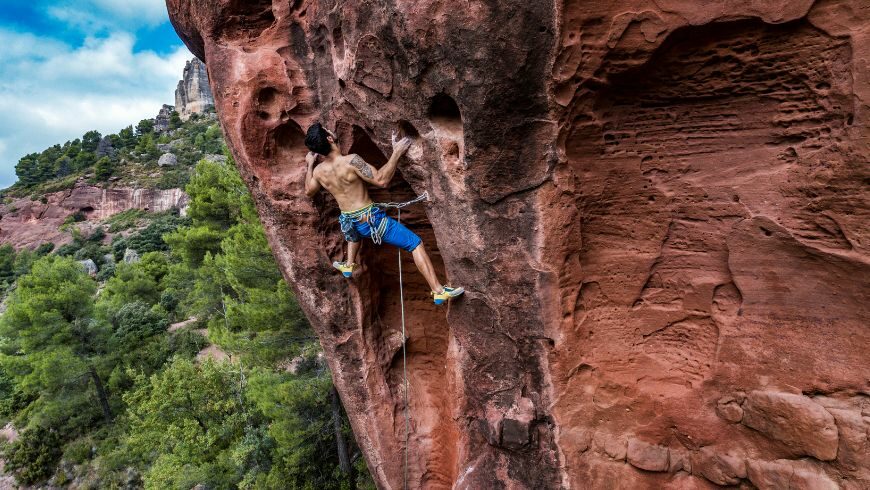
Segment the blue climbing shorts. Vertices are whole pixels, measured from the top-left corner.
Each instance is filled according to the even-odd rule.
[[[416,234],[394,219],[386,215],[386,212],[375,206],[372,210],[370,221],[365,221],[363,217],[354,219],[345,214],[341,215],[340,220],[345,239],[350,242],[359,242],[364,237],[371,237],[373,226],[376,230],[384,226],[382,242],[389,244],[410,252],[414,250],[422,241]]]

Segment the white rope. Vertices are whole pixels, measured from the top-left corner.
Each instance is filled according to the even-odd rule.
[[[412,200],[404,202],[375,203],[375,206],[380,207],[388,207],[400,209],[409,205],[419,202],[423,201],[428,200],[428,191],[425,191]]]
[[[410,427],[407,364],[406,349],[407,341],[405,325],[405,315],[403,289],[402,256],[401,253],[402,249],[398,247],[399,273],[401,315],[402,332],[403,374],[404,398],[405,432],[403,477],[404,489],[407,490],[408,486],[408,467],[409,445],[409,435]],[[426,192],[415,200],[404,204],[405,205],[422,200],[428,197]],[[405,206],[395,206],[398,210],[397,222],[401,223],[401,208]]]

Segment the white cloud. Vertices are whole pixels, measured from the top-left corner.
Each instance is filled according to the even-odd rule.
[[[52,6],[47,8],[48,14],[72,27],[78,28],[85,32],[94,32],[105,29],[132,28],[147,26],[155,26],[165,21],[167,16],[165,0],[72,0],[65,3],[61,6]]]
[[[166,5],[165,0],[93,0],[93,3],[105,10],[127,18],[140,18],[150,22],[159,23],[163,21],[166,16]]]
[[[193,57],[182,44],[165,56],[149,51],[133,52],[135,39],[128,33],[115,33],[103,38],[88,38],[81,47],[72,47],[51,39],[28,34],[5,31],[0,28],[0,45],[11,47],[0,66],[0,150],[0,187],[6,187],[14,181],[14,167],[21,156],[80,136],[94,128],[107,135],[145,118],[154,117],[163,103],[174,104],[174,88],[182,74],[184,63]],[[145,3],[141,0],[132,3]]]

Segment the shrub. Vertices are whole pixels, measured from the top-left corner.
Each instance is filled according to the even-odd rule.
[[[57,432],[48,428],[40,427],[25,429],[21,434],[19,439],[12,443],[5,455],[6,461],[6,468],[13,471],[19,483],[31,485],[44,480],[50,477],[61,455],[61,441]]]
[[[47,255],[53,251],[55,247],[55,244],[51,242],[46,242],[39,245],[35,250],[36,255],[43,256]]]

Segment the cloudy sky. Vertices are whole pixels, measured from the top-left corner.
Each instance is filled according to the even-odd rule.
[[[147,117],[154,117],[163,103],[174,104],[174,90],[186,60],[193,57],[180,41],[169,22],[164,0],[0,0],[0,189],[15,182],[14,166],[23,155],[78,137],[93,128],[107,135]]]

